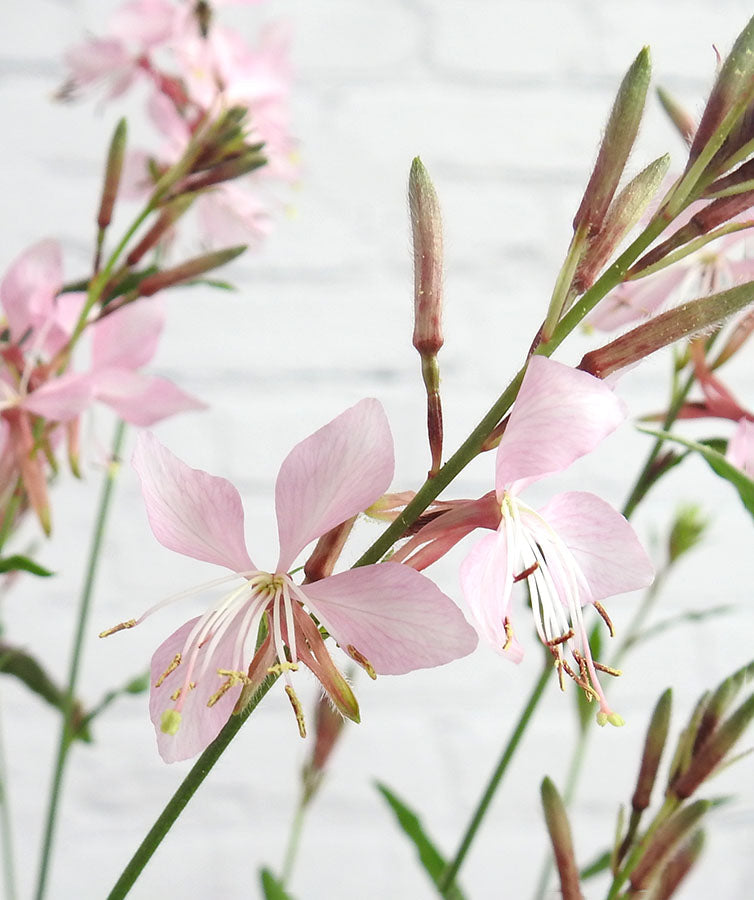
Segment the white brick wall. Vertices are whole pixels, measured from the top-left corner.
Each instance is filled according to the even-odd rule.
[[[447,343],[442,355],[449,450],[456,445],[504,386],[539,321],[618,80],[642,44],[651,44],[658,79],[698,110],[715,62],[711,44],[726,48],[752,11],[744,0],[622,3],[615,0],[504,0],[347,2],[343,0],[290,0],[265,8],[227,11],[239,22],[278,15],[291,21],[297,78],[294,105],[304,169],[293,221],[284,221],[260,253],[235,264],[236,295],[176,293],[159,369],[208,401],[210,411],[167,422],[158,433],[180,456],[235,481],[245,498],[250,546],[262,564],[276,553],[271,490],[278,465],[293,443],[364,395],[378,396],[388,409],[397,443],[397,487],[414,487],[426,469],[421,385],[410,339],[410,256],[404,192],[410,159],[419,152],[435,180],[445,213],[447,240]],[[348,730],[305,830],[291,891],[305,900],[434,896],[371,783],[381,779],[419,809],[438,844],[450,853],[531,685],[540,660],[533,651],[518,669],[485,650],[439,671],[358,684],[363,724]],[[629,799],[650,704],[669,683],[676,689],[676,728],[701,690],[751,657],[751,524],[726,486],[715,481],[702,463],[687,462],[650,499],[636,519],[645,539],[662,532],[680,498],[696,498],[714,518],[708,544],[669,581],[658,618],[709,603],[736,603],[736,612],[705,626],[680,628],[632,654],[614,696],[628,726],[594,735],[585,779],[573,814],[577,851],[585,862],[611,838],[617,804]],[[51,105],[62,47],[102,24],[108,3],[29,0],[4,8],[0,33],[0,101],[3,135],[0,266],[42,235],[62,239],[71,276],[82,272],[91,251],[91,223],[105,146],[121,108]],[[274,690],[195,798],[133,891],[132,897],[255,897],[257,866],[279,866],[296,797],[297,771],[305,753],[282,691]],[[143,697],[122,701],[96,724],[97,745],[75,749],[69,773],[50,898],[101,899],[189,765],[164,766],[157,756]],[[526,897],[533,886],[544,845],[537,789],[544,773],[562,781],[572,739],[572,699],[552,687],[462,874],[471,898]],[[100,478],[93,460],[81,485],[64,476],[56,489],[55,538],[38,556],[59,573],[50,585],[27,581],[3,598],[6,634],[41,653],[61,681]],[[91,632],[137,612],[168,593],[211,577],[206,568],[157,547],[147,528],[134,476],[125,468],[98,588]],[[58,721],[49,710],[5,678],[0,685],[22,898],[31,890]],[[751,893],[754,813],[750,759],[724,775],[715,790],[742,796],[716,813],[704,864],[682,897],[746,898]],[[110,641],[87,643],[81,694],[90,702],[144,667],[156,643],[189,614],[188,603]],[[618,504],[648,442],[628,429],[587,462],[540,491],[589,485]],[[635,413],[659,406],[667,362],[659,358],[624,377],[621,389]],[[635,165],[671,148],[680,161],[680,144],[652,102]],[[490,488],[492,459],[482,459],[465,472],[455,495],[472,496]],[[456,597],[460,550],[436,568],[437,581]],[[753,402],[754,370],[744,360],[732,369],[740,396]],[[110,420],[99,413],[91,427],[91,456],[109,440]],[[618,627],[627,621],[636,597],[609,605]],[[575,361],[585,342],[576,338],[559,357]],[[314,686],[302,675],[301,694],[311,701]]]

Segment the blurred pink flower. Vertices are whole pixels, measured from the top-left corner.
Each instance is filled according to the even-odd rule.
[[[744,418],[739,421],[736,430],[728,443],[726,454],[726,459],[732,464],[744,472],[750,479],[754,479],[754,422]]]
[[[149,433],[139,436],[133,462],[141,481],[150,524],[157,539],[171,550],[231,569],[234,574],[213,584],[239,578],[241,584],[199,617],[184,624],[159,647],[153,657],[150,709],[162,758],[170,762],[194,756],[215,738],[235,707],[243,686],[255,689],[271,670],[282,675],[303,734],[303,715],[292,685],[291,673],[302,662],[311,669],[341,713],[358,720],[358,705],[346,682],[333,663],[320,632],[322,626],[348,654],[371,674],[395,674],[440,665],[472,652],[478,639],[457,607],[426,578],[410,568],[390,562],[353,569],[307,584],[297,585],[288,573],[302,549],[337,525],[365,509],[387,489],[393,474],[392,439],[383,409],[376,400],[363,400],[297,445],[282,464],[275,488],[280,554],[274,571],[259,571],[245,548],[243,510],[238,492],[228,481],[185,466]],[[267,618],[268,636],[255,652],[261,622]],[[144,613],[139,622],[169,600]],[[137,624],[134,620],[110,631]]]
[[[592,376],[538,355],[532,358],[497,452],[495,494],[500,516],[496,532],[481,539],[461,566],[461,583],[478,631],[493,647],[517,663],[524,654],[514,632],[511,606],[514,584],[525,580],[529,589],[536,628],[541,641],[553,655],[562,685],[565,672],[591,697],[599,700],[598,722],[623,723],[609,707],[596,672],[601,666],[592,659],[581,607],[590,602],[604,615],[599,600],[649,585],[653,579],[653,567],[627,520],[600,498],[584,491],[559,494],[537,512],[519,497],[525,487],[547,475],[561,471],[594,448],[625,419],[623,406],[607,385]],[[573,664],[566,659],[565,650],[570,650]]]

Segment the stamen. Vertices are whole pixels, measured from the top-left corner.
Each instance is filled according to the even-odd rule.
[[[348,655],[361,666],[372,680],[376,680],[377,675],[372,665],[367,658],[356,649],[352,644],[348,644],[345,649]]]
[[[266,671],[270,674],[279,676],[288,671],[298,671],[298,664],[283,660],[269,667]]]
[[[534,573],[539,567],[539,562],[535,560],[535,562],[520,573],[516,575],[514,575],[513,579],[514,583],[524,580]]]
[[[181,698],[184,693],[193,690],[196,686],[196,682],[189,682],[187,685],[177,689],[169,698],[175,702],[177,702]]]
[[[514,637],[514,633],[512,625],[508,617],[506,616],[503,623],[506,639],[504,644],[502,648],[503,652],[507,651],[512,644]]]
[[[97,635],[101,638],[107,637],[118,632],[135,627],[138,622],[134,619],[130,619],[102,632]]]
[[[302,707],[291,685],[286,685],[285,690],[288,696],[294,711],[298,727],[299,733],[302,738],[306,738],[306,732],[305,721]]]
[[[600,671],[604,672],[613,676],[618,677],[622,675],[622,671],[620,670],[600,663],[593,659],[593,666]]]
[[[594,607],[605,623],[608,628],[610,636],[613,637],[615,636],[614,628],[610,618],[603,606],[598,602],[593,602]]]
[[[574,631],[571,627],[568,632],[556,638],[550,639],[545,642],[548,647],[555,647],[570,640],[570,639],[574,637]]]
[[[154,687],[157,688],[161,686],[165,680],[178,666],[181,662],[182,656],[179,652],[173,659],[167,668],[159,677],[155,683]]]

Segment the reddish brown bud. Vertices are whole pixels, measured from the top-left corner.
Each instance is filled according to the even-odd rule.
[[[414,346],[422,356],[436,354],[443,345],[442,322],[443,282],[443,246],[441,213],[436,193],[427,171],[417,156],[413,161],[410,172],[408,193],[414,253],[414,313],[415,319],[413,339]]]
[[[147,277],[140,284],[138,288],[139,295],[145,297],[151,296],[163,289],[195,278],[200,275],[226,264],[236,258],[246,250],[246,245],[240,246],[212,252],[187,261],[175,267],[163,270]]]
[[[574,279],[574,286],[580,294],[590,287],[617,246],[636,224],[660,186],[669,166],[670,156],[666,154],[651,163],[625,186],[610,206],[601,229],[593,238],[578,265]]]
[[[311,583],[323,579],[331,574],[355,523],[356,517],[354,516],[329,531],[318,540],[314,550],[304,566],[305,578],[304,583]]]
[[[698,823],[711,806],[710,801],[700,800],[677,811],[657,828],[637,865],[631,874],[630,880],[633,891],[637,892],[646,890],[659,871],[660,867],[675,847]]]
[[[552,844],[561,885],[561,895],[564,900],[583,900],[579,879],[579,872],[575,857],[571,833],[565,806],[553,782],[547,776],[541,784],[541,795],[546,823]]]
[[[738,37],[730,53],[721,68],[707,103],[690,149],[687,171],[704,150],[711,156],[721,145],[747,107],[754,97],[754,18],[752,18]]]
[[[235,179],[251,172],[265,165],[268,161],[264,155],[256,151],[249,151],[238,156],[220,163],[198,175],[191,176],[179,186],[181,193],[195,192],[221,183]]]
[[[592,234],[602,227],[604,218],[618,185],[637,134],[643,111],[651,72],[649,48],[645,47],[638,55],[623,79],[611,112],[593,171],[573,223],[574,231],[586,224]]]
[[[651,900],[669,900],[674,894],[686,876],[693,867],[701,854],[704,844],[704,834],[703,830],[697,830],[689,839],[662,867]]]
[[[180,196],[173,199],[163,207],[157,219],[139,242],[129,253],[126,260],[128,266],[131,267],[137,264],[149,250],[156,246],[168,230],[188,209],[194,200],[192,196]]]
[[[109,148],[104,181],[99,210],[97,218],[97,224],[100,230],[106,229],[111,222],[112,214],[120,183],[127,136],[127,124],[125,118],[121,118],[117,125]]]
[[[708,737],[700,749],[695,752],[689,766],[675,781],[671,788],[673,794],[680,799],[688,798],[713,772],[720,764],[746,728],[754,715],[754,695],[746,700],[715,732]]]
[[[672,702],[672,691],[668,688],[661,696],[654,709],[647,733],[638,777],[632,801],[632,808],[639,813],[649,806],[651,795],[668,732]]]
[[[608,344],[584,355],[578,368],[603,379],[612,373],[635,363],[673,342],[710,330],[754,301],[754,282],[749,282],[719,293],[688,302],[657,316],[642,324]]]

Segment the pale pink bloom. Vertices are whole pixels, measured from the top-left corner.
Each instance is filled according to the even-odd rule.
[[[748,419],[742,418],[738,423],[736,430],[728,443],[726,454],[726,459],[732,464],[744,472],[750,479],[754,479],[754,422]]]
[[[98,401],[108,405],[124,420],[138,426],[148,426],[179,412],[205,408],[202,402],[183,391],[167,379],[142,373],[141,369],[151,361],[156,352],[164,323],[164,310],[159,298],[134,302],[102,318],[88,327],[92,338],[92,360],[90,370],[84,373],[70,373],[49,381],[23,403],[26,408],[49,419],[63,421],[78,414],[91,402]]]
[[[302,662],[311,669],[342,713],[358,720],[358,704],[332,661],[313,617],[351,657],[373,674],[401,674],[418,668],[438,666],[473,651],[478,639],[456,606],[426,578],[410,568],[390,562],[353,569],[307,584],[297,585],[288,573],[305,547],[336,526],[365,509],[387,489],[393,474],[392,439],[384,412],[377,400],[363,400],[297,445],[282,463],[275,490],[280,556],[272,571],[258,570],[245,549],[243,510],[238,492],[227,480],[187,467],[148,433],[138,437],[133,463],[141,481],[150,523],[156,538],[169,549],[228,568],[235,574],[212,584],[238,579],[238,586],[203,614],[182,626],[157,649],[152,661],[151,713],[162,758],[169,762],[194,756],[214,739],[238,702],[243,685],[252,690],[272,671],[281,673],[302,731],[303,717],[292,685],[291,672]],[[256,643],[263,618],[268,624],[268,635],[256,653]]]
[[[520,494],[530,483],[562,470],[594,448],[625,419],[623,405],[606,384],[592,376],[537,355],[530,362],[517,399],[497,451],[495,497],[501,515],[496,532],[481,539],[461,566],[461,583],[477,629],[495,649],[518,663],[524,654],[513,628],[512,596],[515,583],[527,581],[538,636],[552,654],[562,683],[565,672],[590,696],[599,700],[598,722],[621,724],[621,718],[611,711],[598,680],[596,664],[591,655],[581,607],[613,595],[650,585],[654,570],[629,523],[601,498],[586,492],[572,492],[556,495],[545,507],[536,511],[522,500]]]

